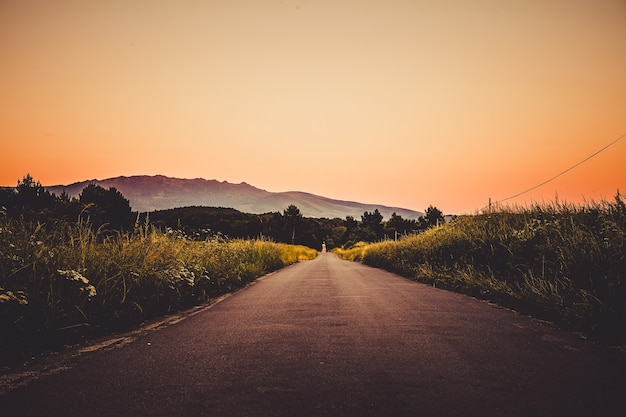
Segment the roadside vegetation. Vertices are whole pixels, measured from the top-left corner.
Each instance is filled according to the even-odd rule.
[[[197,305],[243,286],[258,277],[298,261],[314,258],[323,243],[343,258],[392,271],[414,280],[479,297],[556,323],[607,342],[626,344],[626,204],[619,192],[612,201],[576,205],[557,203],[522,207],[508,207],[446,221],[441,211],[431,205],[420,220],[408,220],[394,214],[386,222],[378,211],[362,213],[360,221],[350,216],[343,219],[306,219],[293,204],[282,212],[253,215],[222,208],[192,207],[137,214],[119,191],[90,184],[77,199],[51,194],[28,174],[15,188],[0,188],[0,332],[0,363],[21,361],[41,352],[103,334],[130,328],[150,319]]]
[[[244,213],[231,208],[215,207],[185,207],[139,213],[132,211],[130,203],[115,187],[106,189],[93,183],[84,188],[77,198],[65,194],[54,195],[28,174],[15,187],[0,187],[0,216],[49,225],[60,220],[74,224],[78,219],[89,220],[93,227],[105,234],[111,231],[132,230],[137,221],[142,224],[146,222],[163,230],[172,229],[179,231],[190,239],[201,240],[217,237],[228,239],[263,239],[306,246],[320,250],[324,244],[329,250],[338,247],[350,246],[359,241],[373,242],[422,231],[445,220],[442,212],[433,206],[428,207],[424,216],[418,219],[406,219],[394,213],[386,221],[378,210],[363,213],[359,219],[349,216],[343,218],[314,218],[304,217],[298,208],[292,204],[282,211],[257,214]]]
[[[258,277],[300,260],[315,258],[315,249],[260,240],[225,240],[217,238],[204,241],[194,241],[173,230],[162,231],[150,226],[139,226],[136,230],[102,237],[88,223],[58,224],[51,228],[20,222],[6,221],[0,223],[0,326],[3,332],[0,350],[8,355],[5,359],[22,359],[46,348],[54,349],[82,338],[131,327],[146,320],[206,302],[212,298],[241,287]]]
[[[298,261],[315,258],[317,250],[303,246],[279,243],[263,239],[230,239],[214,236],[202,240],[192,239],[179,230],[155,227],[148,222],[134,224],[131,230],[111,229],[101,220],[115,210],[111,208],[104,210],[93,202],[85,203],[73,222],[58,216],[54,219],[49,211],[37,205],[42,198],[52,202],[55,197],[45,193],[36,182],[30,180],[22,193],[33,200],[22,207],[22,216],[12,216],[6,211],[15,210],[16,204],[8,208],[3,203],[0,215],[0,345],[0,363],[15,363],[47,350],[52,350],[96,336],[130,328],[150,319],[207,302],[212,298],[241,287],[258,277]],[[96,193],[110,196],[122,208],[120,216],[111,220],[124,221],[131,211],[128,202],[115,191],[94,189]],[[90,210],[96,214],[97,224],[85,213]],[[45,214],[47,223],[39,221]],[[16,203],[15,199],[1,202]],[[56,215],[66,213],[57,209]],[[70,204],[62,199],[59,204]]]
[[[611,343],[626,343],[626,207],[622,197],[618,192],[613,201],[575,205],[560,203],[537,205],[530,207],[509,207],[476,215],[459,217],[451,222],[399,240],[357,245],[347,249],[335,250],[341,257],[388,270],[418,281],[482,298],[552,321]]]

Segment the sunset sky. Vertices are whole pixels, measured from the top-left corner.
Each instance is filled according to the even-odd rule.
[[[626,1],[622,0],[403,0],[105,0],[0,0],[0,185],[14,186],[27,172],[45,185],[141,174],[246,182],[269,191],[305,191],[333,198],[423,210],[432,204],[447,214],[471,213],[493,201],[504,199],[547,180],[626,134]],[[517,203],[558,199],[574,202],[613,197],[618,187],[626,194],[626,137],[583,164],[538,189],[506,202]]]

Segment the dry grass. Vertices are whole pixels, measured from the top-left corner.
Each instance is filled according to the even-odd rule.
[[[103,236],[83,222],[73,225],[65,223],[46,226],[5,220],[0,223],[0,323],[4,333],[0,348],[14,358],[29,357],[32,352],[70,342],[76,339],[135,325],[147,319],[198,304],[218,295],[239,288],[257,277],[303,259],[313,259],[317,253],[314,249],[258,240],[223,240],[193,241],[172,230],[163,232],[148,226],[137,226],[134,232]]]
[[[367,247],[370,245],[365,242],[357,242],[357,243],[346,249],[340,247],[332,249],[332,252],[336,254],[341,258],[345,260],[354,261],[359,262],[363,260],[363,256]]]
[[[453,222],[401,240],[373,244],[347,251],[342,257],[361,259],[366,264],[387,269],[419,281],[489,299],[617,343],[626,343],[626,205],[618,193],[614,201],[576,205],[557,203],[522,208],[511,207],[477,215],[460,217]]]

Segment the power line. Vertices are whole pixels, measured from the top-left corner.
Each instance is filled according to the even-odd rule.
[[[587,157],[547,180],[546,180],[539,184],[525,190],[509,197],[499,200],[494,203],[495,204],[501,203],[515,198],[534,190],[554,180],[589,160],[605,150],[619,141],[625,137],[626,137],[626,133],[625,133],[613,141]],[[487,206],[482,209],[489,207]],[[491,205],[491,201],[489,205]]]

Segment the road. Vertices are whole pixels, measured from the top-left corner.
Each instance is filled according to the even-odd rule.
[[[341,260],[331,254],[322,254],[315,260],[298,263],[262,279],[222,301],[167,326],[143,332],[102,349],[86,349],[68,358],[60,355],[55,369],[44,372],[27,372],[21,387],[6,390],[0,398],[0,414],[7,416],[375,416],[624,416],[626,362],[622,351],[600,347],[525,316],[472,298],[415,283],[390,273]]]

